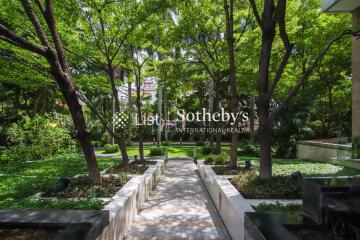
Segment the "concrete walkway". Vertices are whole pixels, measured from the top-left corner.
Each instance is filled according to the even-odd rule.
[[[125,239],[130,240],[139,240],[158,239],[165,240],[180,239],[193,240],[230,239],[216,210],[212,203],[197,174],[196,170],[196,166],[193,161],[185,160],[170,160],[164,174],[159,181],[157,185],[132,225],[128,235]]]

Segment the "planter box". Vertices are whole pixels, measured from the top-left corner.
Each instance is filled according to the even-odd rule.
[[[102,233],[96,240],[116,240],[123,239],[126,235],[136,215],[140,210],[151,191],[162,174],[165,166],[163,160],[159,160],[156,165],[150,165],[146,172],[141,175],[135,175],[112,197],[112,201],[103,208],[109,211],[109,225],[104,229]]]
[[[208,192],[212,199],[214,204],[218,211],[224,223],[224,224],[232,239],[240,240],[244,240],[244,216],[245,212],[254,212],[254,210],[251,206],[249,202],[244,199],[243,197],[237,190],[229,181],[225,176],[219,176],[215,173],[211,167],[206,165],[200,159],[197,163],[199,173],[204,184]]]

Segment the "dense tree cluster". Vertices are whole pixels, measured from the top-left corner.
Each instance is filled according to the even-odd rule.
[[[221,140],[231,140],[230,166],[236,168],[239,141],[247,140],[252,144],[259,143],[261,161],[260,176],[268,180],[271,176],[271,162],[272,146],[277,146],[277,155],[293,157],[295,142],[303,138],[315,138],[345,136],[349,135],[351,123],[351,18],[346,15],[331,15],[320,13],[320,0],[245,0],[241,1],[227,0],[144,0],[140,1],[76,0],[55,1],[49,0],[0,0],[0,97],[1,145],[11,149],[8,130],[12,124],[40,115],[55,119],[54,115],[62,115],[73,123],[68,132],[73,138],[77,139],[87,161],[90,178],[95,182],[101,181],[93,146],[99,143],[116,143],[121,151],[124,167],[128,167],[129,159],[126,147],[133,141],[139,141],[139,161],[144,161],[143,144],[145,140],[152,141],[156,139],[159,147],[162,140],[187,140],[189,135],[171,132],[168,125],[162,127],[141,125],[144,116],[157,114],[165,121],[175,118],[178,109],[195,112],[205,107],[211,114],[223,108],[232,114],[243,110],[242,100],[249,103],[245,108],[250,114],[250,133],[243,134],[235,133],[225,135],[220,133],[198,134],[190,139],[201,142],[207,139],[215,148],[214,153],[221,154]],[[142,89],[145,77],[155,77],[157,81],[157,99],[154,104],[150,104]],[[128,117],[128,126],[116,128],[113,120],[118,112]],[[223,123],[188,123],[194,127],[227,127]],[[134,126],[131,119],[136,112],[140,125]],[[259,123],[259,130],[254,133],[254,121]]]

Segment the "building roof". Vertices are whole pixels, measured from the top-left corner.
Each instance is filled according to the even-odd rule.
[[[350,12],[360,7],[360,0],[323,0],[322,5],[322,11],[325,12]]]

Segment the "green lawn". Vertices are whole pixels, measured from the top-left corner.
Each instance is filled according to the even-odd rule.
[[[44,188],[55,184],[58,178],[64,176],[69,177],[86,172],[87,168],[84,158],[76,154],[65,154],[43,160],[32,162],[12,162],[0,164],[0,209],[9,208],[51,208],[74,209],[100,209],[102,205],[100,201],[92,200],[77,202],[67,200],[47,201],[41,201],[30,197]],[[273,174],[288,175],[296,171],[300,171],[306,176],[329,176],[352,175],[360,175],[360,171],[358,170],[336,165],[318,162],[298,160],[280,159],[273,159]],[[201,147],[187,146],[169,146],[168,151],[169,157],[192,157],[195,148],[197,155],[197,159],[202,159],[205,157],[201,152]],[[101,170],[120,161],[118,159],[102,157],[98,159],[98,163]],[[251,160],[256,170],[259,170],[259,158],[255,157],[239,156],[237,160],[241,163],[246,160]],[[138,155],[138,150],[136,146],[128,147],[129,156]],[[149,156],[149,150],[150,146],[145,146],[145,155]],[[229,151],[229,147],[223,147],[223,151]],[[109,156],[116,155],[120,155],[120,152],[115,154],[109,154]],[[97,153],[104,153],[101,149]]]
[[[102,207],[102,203],[96,200],[80,201],[59,200],[55,201],[40,201],[31,197],[33,195],[46,187],[53,186],[56,182],[58,178],[63,176],[70,177],[79,174],[86,173],[86,164],[84,158],[76,154],[64,154],[44,160],[41,160],[33,162],[11,162],[0,165],[0,209],[9,208],[50,208],[73,209],[99,209]],[[102,158],[98,158],[98,163],[101,170],[119,161],[118,159]]]
[[[305,160],[289,159],[285,159],[273,158],[273,173],[277,175],[289,175],[296,171],[301,171],[304,176],[311,176],[315,177],[320,176],[331,176],[360,175],[360,170],[350,168],[332,164],[328,163],[318,162]],[[201,151],[202,147],[192,146],[168,146],[168,157],[193,157],[194,148],[196,151],[196,159],[204,159],[205,155],[203,155]],[[251,160],[253,165],[256,170],[259,170],[259,157],[242,156],[238,156],[238,162],[242,163],[246,160]],[[128,147],[128,155],[130,156],[139,155],[138,150],[136,146],[131,146],[133,147]],[[145,156],[149,156],[151,146],[144,146],[144,152]],[[230,146],[226,146],[221,149],[226,152],[230,151]],[[98,150],[97,153],[103,153],[103,150]],[[118,153],[112,154],[110,155],[120,155],[119,151]]]

